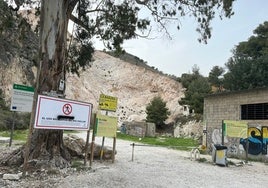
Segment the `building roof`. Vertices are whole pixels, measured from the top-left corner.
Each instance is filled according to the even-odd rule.
[[[255,88],[243,90],[233,91],[225,91],[217,93],[207,95],[207,96],[204,97],[207,98],[222,96],[231,95],[245,93],[255,92],[264,91],[268,90],[268,87],[264,87],[260,88]]]

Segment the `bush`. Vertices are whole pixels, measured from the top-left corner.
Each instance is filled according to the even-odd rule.
[[[150,122],[155,123],[155,124],[157,128],[161,128],[162,125],[164,125],[164,121],[167,119],[170,114],[170,112],[166,106],[166,102],[163,101],[161,97],[154,97],[151,102],[147,105],[146,110],[147,115],[146,120],[148,122]]]

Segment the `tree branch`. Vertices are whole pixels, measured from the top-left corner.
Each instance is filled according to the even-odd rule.
[[[66,11],[70,14],[68,15],[71,15],[75,7],[79,1],[80,0],[69,0],[68,9],[68,11]]]
[[[135,0],[137,4],[145,5],[150,1],[148,0],[142,0],[144,1],[140,0]]]
[[[16,4],[16,8],[13,8],[11,5],[8,7],[14,11],[18,11],[20,7],[24,2],[24,0],[14,0],[15,4]]]
[[[70,16],[70,20],[71,20],[76,24],[82,27],[87,30],[89,29],[87,25],[86,25],[79,19],[72,14]]]

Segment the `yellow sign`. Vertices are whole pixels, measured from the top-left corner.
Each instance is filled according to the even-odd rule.
[[[247,138],[248,136],[247,137],[248,127],[247,122],[242,121],[238,121],[224,120],[225,129],[226,133],[226,136],[238,138]]]
[[[117,97],[108,96],[108,95],[101,94],[100,96],[99,103],[99,109],[102,110],[112,111],[116,111],[117,107]]]
[[[225,154],[224,152],[226,151],[223,150],[217,150],[216,153],[216,157],[220,160],[224,158]]]
[[[111,137],[116,137],[117,125],[117,117],[113,117],[99,114],[97,114],[96,129],[96,133],[95,131],[96,136]]]

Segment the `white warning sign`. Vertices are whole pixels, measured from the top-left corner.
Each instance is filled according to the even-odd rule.
[[[92,108],[92,104],[76,101],[65,99],[57,98],[41,95],[39,95],[37,105],[36,111],[34,128],[41,129],[54,129],[77,130],[88,130],[89,128],[90,121]]]

